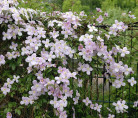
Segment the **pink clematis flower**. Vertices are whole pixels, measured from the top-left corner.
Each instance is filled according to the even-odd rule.
[[[99,23],[102,23],[103,21],[103,17],[101,15],[95,20]]]

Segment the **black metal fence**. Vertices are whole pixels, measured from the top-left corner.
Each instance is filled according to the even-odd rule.
[[[106,73],[105,64],[101,64],[99,63],[100,59],[98,57],[94,65],[91,65],[94,69],[91,73],[88,80],[87,81],[86,80],[84,84],[86,91],[86,96],[89,95],[90,99],[91,97],[92,102],[97,103],[102,105],[101,113],[102,117],[107,118],[107,117],[109,113],[114,114],[115,114],[115,118],[137,118],[138,116],[138,109],[133,107],[134,103],[134,101],[137,101],[138,100],[138,39],[138,22],[136,22],[136,23],[128,25],[128,29],[122,34],[119,37],[118,41],[117,40],[118,45],[122,46],[126,46],[129,50],[130,51],[130,55],[123,59],[121,59],[118,55],[115,59],[116,62],[122,61],[134,70],[134,74],[133,76],[137,82],[137,85],[136,83],[135,87],[131,87],[130,84],[124,87],[117,89],[113,87],[112,88],[112,83],[110,80],[115,78],[109,75],[109,79],[106,79],[105,74],[104,75],[105,71]],[[121,99],[124,100],[126,100],[126,104],[127,104],[129,108],[126,113],[121,113],[121,115],[115,112],[112,112],[111,109],[113,108],[112,103],[117,101]],[[103,25],[102,25],[95,26],[98,28],[98,32],[102,30],[107,30],[108,26],[109,27],[111,26]],[[126,81],[132,77],[132,74],[131,73],[128,79],[128,77],[126,78],[125,76],[124,80]],[[107,41],[104,41],[105,44],[110,47],[111,43],[110,45]],[[72,62],[73,67],[71,68],[74,68],[74,59]],[[92,115],[95,114],[93,110],[91,113]],[[98,116],[93,115],[96,117]],[[136,94],[134,93],[135,91],[136,93]],[[118,37],[114,37],[117,38],[118,38]],[[120,38],[121,36],[121,40]]]

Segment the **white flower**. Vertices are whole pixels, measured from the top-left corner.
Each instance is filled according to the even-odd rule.
[[[94,109],[94,104],[91,103],[90,106],[91,109]]]
[[[74,104],[77,104],[79,99],[79,97],[75,97],[74,99],[73,97]]]
[[[3,85],[8,87],[11,88],[11,85],[15,82],[9,78],[7,78],[7,83],[6,83]]]
[[[58,107],[60,111],[63,111],[64,107],[68,106],[67,105],[63,100],[59,100],[61,101],[58,101]]]
[[[3,40],[10,39],[11,39],[11,37],[10,33],[6,33],[5,32],[1,33],[3,34]]]
[[[9,88],[5,86],[4,86],[0,88],[2,89],[1,90],[3,93],[5,95],[10,92],[10,88]]]
[[[89,99],[88,96],[85,100],[84,98],[83,101],[85,104],[87,106],[92,103]]]
[[[99,40],[100,42],[104,41],[99,35],[97,38],[97,40]]]
[[[56,97],[54,97],[54,100],[51,100],[50,103],[51,104],[55,105],[54,106],[54,108],[57,108],[58,106],[58,102]]]
[[[121,86],[125,86],[125,84],[121,78],[120,80],[116,80],[114,81],[112,86],[117,87],[115,88],[120,88]]]
[[[49,39],[45,39],[47,40],[43,40],[42,43],[46,45],[44,46],[47,48],[50,46]]]
[[[86,63],[86,71],[87,75],[90,75],[90,72],[94,69],[92,68],[88,65]]]
[[[53,27],[54,26],[54,22],[53,21],[49,21],[48,23],[48,27]]]
[[[114,118],[116,116],[111,114],[110,114],[109,113],[108,118]]]
[[[86,39],[86,38],[83,34],[79,39],[79,41],[85,41]]]
[[[128,106],[124,104],[127,102],[124,100],[123,101],[119,100],[119,102],[118,100],[116,104],[114,101],[113,105],[114,105],[117,112],[117,113],[121,113],[126,112],[126,109],[128,109]]]
[[[133,107],[137,107],[138,105],[138,101],[135,101]]]
[[[5,57],[2,55],[0,55],[0,66],[3,64],[5,64]]]
[[[127,49],[127,47],[122,48],[124,49],[120,49],[121,55],[122,58],[123,56],[124,58],[125,54],[129,54],[130,53]]]
[[[13,75],[13,79],[14,77],[13,81],[16,81],[18,84],[18,78],[19,80],[20,76],[17,76]]]
[[[62,82],[62,77],[55,77],[55,80],[57,80],[57,84],[58,84]]]
[[[52,60],[53,59],[57,57],[52,53],[54,52],[50,52],[47,56],[48,56],[48,61],[51,62]]]
[[[131,86],[135,86],[133,85],[137,83],[134,78],[135,77],[131,77],[131,79],[128,79],[128,83],[129,82]]]
[[[12,46],[11,44],[10,49],[16,50],[16,49],[18,45],[17,43],[12,42]]]
[[[88,25],[89,31],[89,32],[98,31],[95,26],[92,26]]]
[[[95,111],[96,109],[99,113],[101,110],[102,105],[98,105],[96,102],[94,109]]]
[[[83,83],[82,79],[78,79],[78,87],[82,87],[82,81]]]
[[[87,64],[83,64],[83,66],[80,62],[79,64],[79,66],[78,70],[84,72],[86,72],[88,76],[89,74],[90,76],[90,72],[94,69],[91,67]]]
[[[127,75],[131,73],[132,71],[133,73],[132,68],[128,68],[128,65],[124,65],[124,71],[125,75]]]

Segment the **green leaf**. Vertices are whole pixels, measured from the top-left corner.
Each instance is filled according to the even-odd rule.
[[[12,66],[12,70],[15,70],[16,69],[16,65],[14,63]]]
[[[80,113],[84,112],[80,109],[78,109],[78,112]]]
[[[13,106],[11,102],[10,104],[9,102],[8,107],[12,107]]]
[[[52,68],[48,68],[46,72],[47,73],[51,72],[52,70]]]
[[[5,113],[10,112],[11,112],[11,108],[6,108],[4,111]]]
[[[86,118],[92,118],[92,116],[88,115],[90,116],[86,116]]]
[[[10,71],[6,70],[5,71],[3,74],[3,76],[5,76],[10,75]]]
[[[22,106],[17,107],[20,109],[21,109],[25,108]]]
[[[19,116],[21,113],[20,109],[15,109],[15,114],[16,112]]]
[[[20,56],[17,61],[18,66],[20,63],[21,65],[22,57],[21,56]]]

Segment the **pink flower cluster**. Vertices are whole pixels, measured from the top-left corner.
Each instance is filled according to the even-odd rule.
[[[98,111],[100,113],[102,105],[98,105],[96,102],[94,105],[90,99],[87,96],[86,99],[81,100],[81,95],[77,89],[82,86],[83,80],[86,78],[81,78],[81,74],[88,75],[94,70],[94,65],[91,63],[94,57],[99,58],[105,63],[106,73],[103,74],[109,75],[115,78],[114,80],[111,80],[113,87],[119,88],[126,85],[125,82],[124,77],[128,75],[134,71],[129,67],[121,61],[116,62],[113,56],[120,55],[122,59],[127,54],[131,54],[126,47],[121,48],[116,45],[110,51],[107,47],[104,42],[103,32],[98,32],[97,28],[93,25],[89,24],[87,26],[88,31],[82,34],[78,34],[77,30],[82,26],[81,21],[85,20],[85,13],[76,14],[70,11],[65,13],[57,12],[52,13],[54,14],[48,14],[44,12],[40,12],[41,18],[49,24],[46,25],[41,21],[34,19],[34,14],[36,17],[39,12],[31,9],[17,8],[13,6],[18,6],[18,2],[15,0],[0,0],[0,24],[7,24],[7,31],[3,31],[3,42],[6,40],[11,40],[11,44],[6,54],[0,55],[0,66],[6,64],[6,60],[14,60],[19,57],[24,57],[23,63],[20,65],[25,65],[27,71],[26,74],[33,74],[35,77],[32,82],[32,85],[27,97],[22,95],[22,99],[20,102],[21,105],[27,105],[32,104],[39,99],[40,96],[48,94],[52,98],[49,103],[56,109],[56,115],[60,118],[67,118],[67,112],[65,109],[68,104],[68,98],[74,99],[73,100],[74,105],[78,104],[80,100],[87,106],[94,110]],[[124,32],[128,27],[125,23],[115,20],[115,24],[112,25],[109,29],[109,34],[104,34],[108,40],[112,38],[112,34],[115,36],[119,34],[120,32]],[[20,84],[19,76],[13,75],[13,79],[8,78],[7,81],[1,89],[4,95],[7,95],[10,91],[11,87],[14,82]],[[117,112],[122,114],[128,107],[125,101],[117,101],[117,103],[113,103]],[[74,55],[82,60],[76,65],[78,69],[70,70],[70,60],[74,59]],[[136,82],[132,76],[128,81],[132,87]],[[99,23],[102,23],[104,19],[104,16],[100,16],[95,20]],[[60,18],[57,20],[51,20],[49,16],[54,16]],[[45,76],[45,72],[51,69],[52,73],[50,77],[48,73]],[[71,87],[75,82],[77,85],[76,90]],[[11,118],[13,114],[7,113],[7,117]],[[108,118],[112,118],[115,116],[109,113]],[[75,116],[75,107],[73,107],[73,116]],[[98,13],[103,11],[99,8],[97,8]],[[109,17],[108,16],[108,13],[105,13],[105,17]],[[13,24],[8,22],[13,22]],[[3,11],[6,10],[6,13]]]
[[[99,105],[96,103],[94,104],[93,105],[91,100],[89,100],[88,96],[85,100],[84,98],[83,101],[87,107],[88,106],[90,105],[90,108],[95,110],[99,112],[100,113],[102,106],[103,105]]]
[[[117,20],[115,20],[115,24],[113,24],[110,28],[109,34],[113,34],[115,37],[119,32],[123,31],[124,32],[127,28],[128,30],[128,26],[123,23],[124,22],[120,22]]]
[[[87,64],[83,64],[79,63],[78,71],[86,72],[88,76],[89,74],[90,76],[90,72],[94,69],[91,67]]]
[[[18,78],[19,80],[20,76],[17,76],[13,75],[13,79],[12,80],[9,78],[7,78],[7,82],[5,83],[4,84],[2,88],[1,86],[1,91],[2,91],[4,95],[8,95],[6,94],[9,93],[11,88],[11,86],[14,82],[18,83]]]

